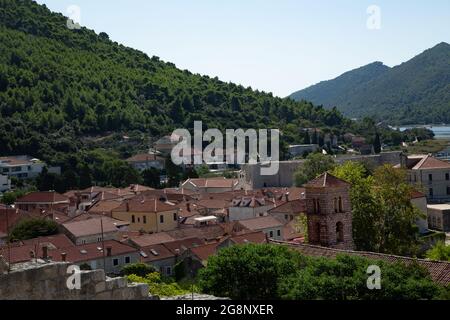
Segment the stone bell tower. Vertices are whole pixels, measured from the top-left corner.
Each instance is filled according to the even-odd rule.
[[[315,179],[305,184],[306,210],[308,229],[308,238],[309,244],[344,249],[353,249],[352,230],[352,217],[350,197],[350,184],[328,173],[324,173]]]

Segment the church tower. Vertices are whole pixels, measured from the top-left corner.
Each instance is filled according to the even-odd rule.
[[[309,182],[305,186],[306,210],[308,229],[308,238],[309,244],[344,249],[353,249],[352,230],[352,217],[350,197],[350,184],[328,173],[324,173],[315,179]]]

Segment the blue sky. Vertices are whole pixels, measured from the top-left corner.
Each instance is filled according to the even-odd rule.
[[[283,96],[323,80],[331,79],[348,70],[376,61],[381,61],[390,66],[398,65],[440,42],[450,42],[450,0],[371,0],[271,0],[108,0],[37,0],[53,10],[68,15],[67,7],[77,5],[81,11],[81,24],[98,32],[104,31],[115,41],[174,63],[180,68],[230,81]],[[367,27],[367,21],[370,17],[366,9],[371,5],[377,5],[381,10],[380,23],[381,29],[371,30]]]

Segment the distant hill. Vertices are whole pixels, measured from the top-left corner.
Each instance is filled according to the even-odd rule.
[[[380,62],[376,62],[348,72],[332,80],[322,82],[300,91],[293,93],[290,97],[296,101],[307,100],[317,104],[321,104],[326,108],[331,108],[335,106],[346,115],[353,118],[357,117],[372,116],[379,120],[394,124],[450,123],[450,45],[443,42],[402,64],[391,69]]]
[[[58,154],[76,154],[86,146],[80,138],[88,135],[97,136],[113,132],[137,132],[134,136],[158,137],[169,133],[176,128],[192,128],[194,120],[202,120],[205,127],[222,129],[231,128],[280,128],[287,143],[299,141],[299,127],[326,127],[347,130],[349,121],[335,110],[329,111],[305,102],[296,102],[236,84],[223,82],[216,78],[194,74],[187,70],[180,70],[172,63],[162,61],[157,56],[149,57],[144,53],[112,41],[105,32],[97,34],[88,28],[73,29],[67,28],[67,18],[61,14],[52,12],[45,6],[29,0],[0,0],[0,154],[23,153],[32,154],[46,160],[54,160]],[[145,147],[146,140],[142,140]]]

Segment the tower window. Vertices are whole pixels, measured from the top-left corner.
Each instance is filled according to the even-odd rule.
[[[342,197],[339,197],[339,212],[343,212],[343,204]]]
[[[338,211],[338,199],[336,198],[334,198],[334,208],[336,214]]]
[[[433,181],[433,175],[431,174],[429,174],[429,181]]]
[[[343,224],[342,222],[338,222],[336,225],[336,231],[337,243],[341,243],[344,242],[344,231]]]

